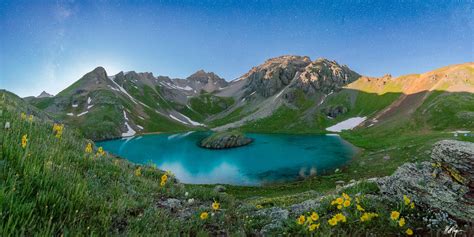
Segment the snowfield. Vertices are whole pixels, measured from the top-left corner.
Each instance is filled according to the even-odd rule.
[[[327,131],[334,132],[340,132],[343,130],[350,130],[354,128],[363,122],[368,118],[366,117],[353,117],[338,123],[330,127],[326,128]]]

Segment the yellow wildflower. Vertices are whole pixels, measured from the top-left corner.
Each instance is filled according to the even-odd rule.
[[[163,174],[161,177],[161,181],[164,182],[166,182],[168,178],[167,174]]]
[[[334,217],[339,223],[339,221],[346,222],[346,217],[341,213],[339,213],[335,215]]]
[[[372,218],[377,217],[378,217],[378,214],[376,213],[366,212],[368,213],[364,213],[360,218],[361,222],[370,221]]]
[[[21,114],[21,119],[25,120],[26,119],[26,115],[23,111]]]
[[[409,228],[408,228],[405,233],[410,236],[413,235],[413,230]]]
[[[336,203],[340,205],[343,204],[344,200],[343,199],[339,197],[339,198],[336,199]]]
[[[202,212],[200,215],[200,219],[203,220],[207,219],[208,217],[208,213],[206,212]]]
[[[31,122],[33,121],[33,115],[29,115],[29,120],[28,118],[29,122]]]
[[[319,215],[315,212],[312,212],[311,216],[310,217],[312,221],[317,221],[319,219]]]
[[[406,223],[404,218],[402,218],[404,217],[400,218],[398,223],[400,227],[403,227],[405,224]]]
[[[410,204],[410,208],[413,209],[415,208],[415,206],[414,202],[411,202]]]
[[[96,155],[99,156],[103,156],[105,153],[102,147],[99,147]]]
[[[345,200],[343,204],[344,207],[346,207],[350,206],[351,203],[350,200]]]
[[[337,205],[337,209],[340,209],[338,210],[342,209],[342,205]]]
[[[22,148],[25,149],[27,145],[28,140],[27,138],[27,134],[26,134],[22,136],[21,143]]]
[[[160,184],[161,187],[165,186],[166,182],[165,181],[161,181]]]
[[[365,211],[365,210],[361,205],[357,204],[356,203],[357,210],[360,211]]]
[[[308,226],[310,227],[308,227],[310,232],[314,231],[314,230],[319,228],[320,224],[320,223],[316,224],[312,224]]]
[[[411,201],[406,195],[403,195],[403,197],[405,205],[409,205]]]
[[[392,211],[390,217],[392,220],[398,220],[398,219],[400,215],[401,214],[397,211]]]
[[[342,193],[343,198],[350,201],[351,199],[349,195],[345,193]]]
[[[218,210],[220,206],[220,204],[216,201],[214,201],[212,205],[212,209],[214,210]]]
[[[135,171],[134,173],[136,174],[134,175],[138,177],[141,176],[141,167],[138,167]]]
[[[304,215],[299,215],[301,216],[297,219],[297,223],[300,225],[303,225],[304,224],[306,219]]]
[[[63,132],[64,125],[62,124],[56,124],[56,122],[53,126],[53,133],[55,133],[56,138],[60,138]]]
[[[263,206],[259,204],[257,205],[256,206],[257,209],[262,209],[263,207]]]
[[[337,220],[334,218],[332,218],[328,220],[329,225],[333,226],[337,225]]]
[[[92,145],[93,144],[89,143],[86,145],[85,152],[88,153],[92,153]]]

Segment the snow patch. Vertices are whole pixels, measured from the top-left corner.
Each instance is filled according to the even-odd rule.
[[[276,96],[274,99],[274,102],[280,95],[281,97],[281,95],[284,91],[286,89],[282,89]]]
[[[87,103],[90,104],[92,100],[90,99],[92,98],[88,97]]]
[[[137,104],[136,100],[123,88],[117,83],[112,79],[114,78],[109,77],[109,78],[115,86],[117,86],[121,92],[128,96],[135,104]]]
[[[464,130],[456,130],[458,131],[454,131],[450,133],[459,133],[463,134],[466,133],[470,133],[470,131]]]
[[[129,122],[125,122],[125,126],[127,127],[127,131],[126,132],[121,134],[123,138],[124,137],[133,136],[136,132],[132,129],[128,123]]]
[[[109,88],[115,91],[121,92],[120,91],[120,90],[109,85],[107,85]]]
[[[182,114],[179,115],[183,116],[186,120],[188,120],[189,123],[195,126],[204,126],[204,124],[197,122],[194,121],[188,117]]]
[[[141,118],[139,119],[144,120],[144,118],[142,116],[138,116],[138,118]]]
[[[77,115],[77,117],[79,117],[88,113],[90,111],[86,111],[84,112],[83,112]]]
[[[88,109],[92,108],[94,105],[88,105],[87,108]]]
[[[67,113],[68,116],[74,116],[74,114],[72,113]]]
[[[125,111],[123,109],[123,113],[125,120],[129,121],[128,120],[128,118]]]
[[[179,89],[189,91],[194,89],[192,88],[187,85],[186,86],[186,87],[175,86]]]
[[[139,125],[135,125],[141,130],[145,129],[141,126]]]
[[[180,119],[170,114],[169,116],[171,116],[169,117],[175,120],[184,124],[189,124],[187,122]]]
[[[366,120],[366,117],[353,117],[341,122],[334,125],[325,129],[328,131],[335,132],[340,132],[343,130],[350,130],[354,128]]]
[[[72,104],[73,109],[74,108],[77,108],[78,106],[78,104]]]

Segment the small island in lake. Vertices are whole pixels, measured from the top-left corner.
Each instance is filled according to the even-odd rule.
[[[219,132],[215,133],[208,137],[202,140],[199,144],[199,146],[204,148],[211,149],[225,149],[238,147],[247,145],[254,141],[252,140],[254,139],[246,137],[242,132],[236,131],[227,131],[223,132]]]

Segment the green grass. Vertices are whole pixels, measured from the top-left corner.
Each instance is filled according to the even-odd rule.
[[[46,109],[47,108],[53,104],[54,100],[54,98],[52,97],[46,97],[44,98],[32,98],[29,103],[38,108],[42,110]]]
[[[36,118],[31,122],[20,118],[20,112],[11,107],[6,108],[2,105],[2,127],[5,120],[11,123],[10,129],[2,131],[0,135],[1,146],[0,167],[0,236],[19,235],[99,235],[137,235],[153,233],[158,235],[197,234],[203,231],[212,232],[212,228],[223,229],[226,225],[228,231],[239,232],[228,222],[239,223],[239,219],[232,213],[226,216],[219,214],[205,222],[198,220],[199,212],[210,209],[199,207],[199,205],[209,206],[213,200],[218,200],[223,207],[233,209],[233,199],[227,195],[215,193],[204,187],[183,187],[172,176],[163,188],[159,184],[164,172],[150,166],[140,166],[132,164],[122,159],[108,155],[98,156],[85,152],[86,144],[90,141],[83,138],[73,129],[66,126],[60,138],[55,137],[52,131],[52,124]],[[157,207],[157,202],[169,198],[184,198],[185,192],[189,192],[190,197],[195,198],[197,203],[188,219],[182,220],[175,217],[165,209]],[[29,139],[25,148],[21,147],[21,137],[26,134]],[[135,171],[138,167],[142,168],[141,175],[136,175]]]
[[[198,113],[202,115],[207,116],[213,115],[221,112],[225,110],[234,104],[234,99],[230,97],[223,97],[215,96],[209,93],[203,93],[195,97],[191,98],[189,102],[192,109]]]
[[[251,113],[245,113],[244,111],[244,107],[242,106],[243,107],[239,107],[227,115],[225,117],[213,120],[209,123],[209,126],[214,127],[216,127],[224,125],[238,120]]]

